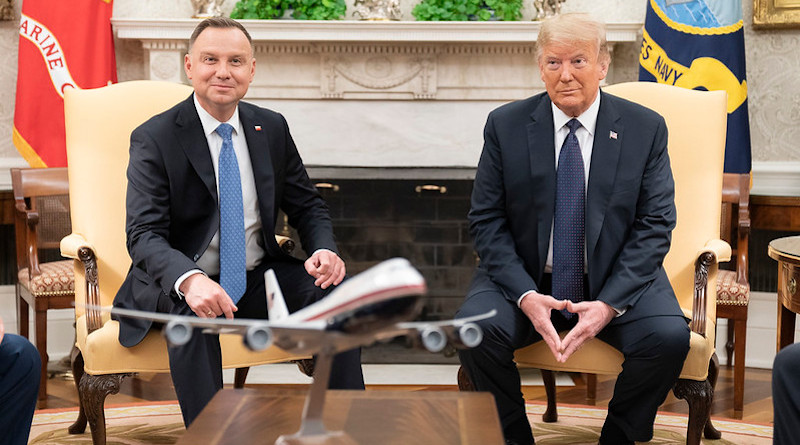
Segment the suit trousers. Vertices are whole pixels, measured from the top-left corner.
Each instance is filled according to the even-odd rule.
[[[800,375],[798,371],[800,367],[800,344],[792,344],[781,350],[777,355],[774,362],[772,373],[772,388],[774,419],[774,445],[788,445],[796,443],[800,437]]]
[[[201,329],[197,328],[187,344],[180,346],[169,346],[168,351],[171,375],[186,427],[188,427],[212,398],[223,387],[221,350],[218,334],[203,334]],[[237,305],[238,311],[234,313],[235,318],[244,318],[267,319],[267,312],[264,273],[271,267],[275,272],[290,312],[294,312],[322,298],[331,291],[333,287],[324,290],[314,285],[314,279],[306,272],[302,263],[279,261],[267,261],[247,273],[247,287],[243,296]],[[365,389],[360,361],[360,349],[354,349],[337,354],[333,360],[329,384],[329,389]],[[158,311],[179,315],[195,315],[183,299],[176,302],[168,298],[161,298],[159,304]]]
[[[0,444],[9,445],[27,445],[33,416],[36,406],[40,379],[41,363],[38,351],[28,340],[20,336],[12,334],[5,334],[0,345]]]
[[[622,315],[604,328],[597,337],[622,352],[625,358],[615,386],[601,438],[608,443],[624,443],[628,441],[649,441],[653,434],[653,424],[657,410],[678,378],[689,349],[690,332],[686,320],[679,316],[651,317],[628,321]],[[484,340],[478,347],[459,351],[459,358],[477,391],[490,391],[494,395],[499,416],[507,438],[522,444],[531,442],[530,430],[527,422],[519,372],[513,360],[515,351],[542,339],[531,322],[512,300],[507,299],[499,288],[484,285],[471,287],[481,290],[469,294],[456,317],[467,317],[495,309],[499,312],[495,317],[478,322],[484,333]],[[571,329],[578,321],[576,316],[567,321],[560,312],[553,310],[551,320],[558,331]],[[540,286],[542,293],[550,294],[550,289]],[[520,433],[520,425],[527,430]]]

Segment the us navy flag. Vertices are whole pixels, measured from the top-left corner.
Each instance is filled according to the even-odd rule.
[[[697,90],[725,90],[728,94],[728,123],[724,171],[730,173],[748,173],[751,169],[751,154],[746,81],[744,39],[741,0],[648,0],[640,59],[639,81],[653,81]]]

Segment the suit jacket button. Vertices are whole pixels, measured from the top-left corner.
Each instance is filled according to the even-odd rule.
[[[193,261],[197,261],[199,259],[199,255],[196,254],[193,258]]]

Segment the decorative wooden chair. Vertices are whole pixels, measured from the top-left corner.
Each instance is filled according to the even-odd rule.
[[[62,259],[46,260],[58,253],[59,240],[71,232],[69,211],[67,168],[22,169],[13,167],[10,171],[15,202],[15,217],[17,274],[16,293],[19,333],[24,337],[29,338],[29,307],[34,309],[35,343],[41,358],[41,376],[38,399],[43,401],[47,396],[48,359],[47,348],[47,311],[51,309],[71,309],[74,299],[74,279],[71,261]],[[44,256],[44,261],[40,260],[40,255]]]
[[[126,248],[125,223],[126,170],[128,161],[129,138],[133,129],[149,118],[188,97],[193,89],[187,85],[152,81],[132,81],[91,90],[68,89],[65,96],[66,133],[70,183],[69,193],[72,212],[72,233],[61,241],[61,251],[64,256],[73,259],[76,284],[75,288],[77,348],[73,358],[73,370],[80,398],[80,417],[70,428],[70,433],[83,433],[88,419],[95,445],[106,444],[104,402],[107,395],[117,393],[123,378],[139,372],[169,372],[166,342],[158,332],[151,332],[137,347],[125,348],[118,341],[119,324],[105,313],[85,308],[84,304],[107,306],[111,304],[131,264]],[[222,346],[223,368],[238,368],[234,387],[242,387],[249,366],[308,358],[294,356],[276,347],[259,352],[250,351],[243,345],[241,336],[222,334],[220,338]],[[293,243],[282,244],[285,249]]]
[[[730,246],[719,238],[723,161],[726,132],[726,94],[720,91],[702,92],[648,82],[631,82],[603,87],[604,91],[639,103],[657,111],[665,118],[669,132],[669,151],[675,184],[675,201],[677,209],[677,224],[672,233],[671,248],[663,263],[684,314],[691,320],[689,324],[691,330],[690,349],[679,380],[673,390],[676,396],[687,400],[689,407],[687,444],[699,445],[704,430],[707,438],[717,438],[721,435],[710,424],[709,415],[718,370],[715,351],[716,289],[718,262],[730,260]],[[515,352],[517,366],[543,369],[549,406],[542,418],[548,423],[557,420],[555,383],[551,373],[544,370],[616,375],[621,371],[622,353],[598,339],[591,339],[565,363],[558,363],[543,340]],[[462,369],[459,373],[459,386],[466,389],[471,385]]]
[[[745,369],[746,335],[750,289],[748,278],[748,252],[750,228],[749,203],[750,174],[731,174],[725,173],[723,177],[721,237],[734,246],[732,260],[734,266],[732,270],[719,270],[716,301],[717,318],[728,319],[726,350],[727,354],[727,365],[730,366],[733,358],[734,377],[734,416],[741,419],[743,412]]]

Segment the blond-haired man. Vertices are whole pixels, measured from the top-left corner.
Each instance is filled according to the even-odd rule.
[[[667,130],[663,118],[651,110],[602,92],[599,87],[607,73],[610,60],[603,24],[584,14],[563,14],[543,22],[538,39],[537,59],[547,92],[497,108],[489,115],[484,132],[485,141],[474,184],[469,220],[475,248],[482,260],[458,316],[468,316],[497,308],[498,315],[481,323],[486,337],[478,348],[460,351],[460,359],[477,390],[493,392],[507,443],[525,445],[534,443],[520,390],[520,377],[512,358],[514,350],[544,339],[557,360],[564,362],[587,340],[596,336],[621,351],[625,357],[599,443],[616,445],[651,440],[655,413],[678,377],[689,346],[689,330],[662,266],[676,219],[672,176],[667,151]],[[556,332],[570,330],[562,341]]]

